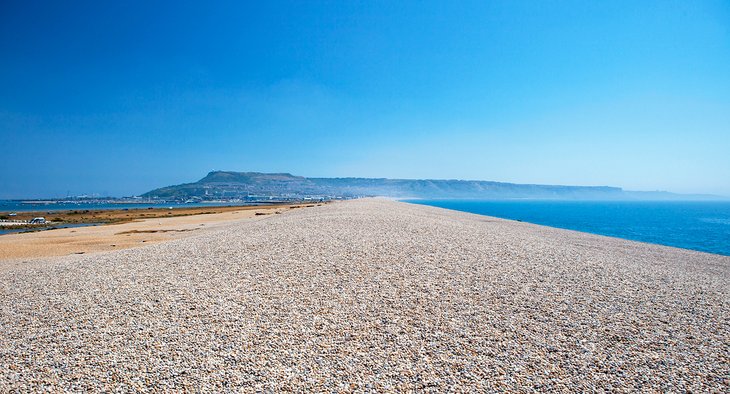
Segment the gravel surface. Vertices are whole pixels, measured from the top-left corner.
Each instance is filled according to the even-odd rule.
[[[294,210],[282,214],[259,217],[185,239],[123,251],[49,259],[0,273],[0,392],[55,391],[242,391],[246,392],[435,391],[675,391],[730,392],[730,258],[384,200],[367,199]]]

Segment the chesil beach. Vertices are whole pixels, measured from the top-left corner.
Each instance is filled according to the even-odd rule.
[[[0,7],[0,393],[730,393],[730,5],[730,1],[705,0],[519,1],[181,1],[49,2],[2,0]]]
[[[244,218],[179,239],[124,250],[0,263],[0,392],[117,391],[235,392],[444,391],[584,391],[725,392],[730,386],[730,257],[624,240],[383,199],[358,199]]]

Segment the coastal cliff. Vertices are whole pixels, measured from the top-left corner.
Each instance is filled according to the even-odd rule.
[[[142,197],[175,198],[181,199],[196,198],[239,198],[254,195],[279,196],[320,196],[343,197],[378,196],[401,198],[542,198],[568,199],[615,199],[627,197],[627,193],[618,187],[600,186],[576,186],[519,184],[489,181],[469,180],[405,179],[370,178],[310,178],[284,173],[235,172],[227,171],[215,171],[196,182],[159,188],[145,193]]]

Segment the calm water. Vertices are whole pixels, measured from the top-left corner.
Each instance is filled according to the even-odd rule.
[[[38,231],[44,231],[52,229],[67,228],[73,228],[82,227],[95,226],[100,223],[78,223],[76,224],[69,224],[55,225],[48,227],[42,227],[34,229],[30,229],[26,228],[22,229],[2,228],[0,230],[0,235],[5,234],[18,233]]]
[[[506,201],[440,200],[409,200],[408,202],[433,206],[562,228],[633,240],[684,248],[730,256],[730,202],[649,202],[623,201],[619,202],[571,201],[546,201],[530,200]]]
[[[33,211],[46,212],[64,210],[92,210],[115,209],[135,209],[158,208],[167,208],[171,207],[176,208],[204,207],[217,206],[231,206],[252,205],[245,203],[233,203],[229,202],[219,203],[189,203],[185,204],[167,203],[84,203],[65,202],[47,204],[45,203],[25,203],[18,201],[0,200],[0,212],[14,212]]]

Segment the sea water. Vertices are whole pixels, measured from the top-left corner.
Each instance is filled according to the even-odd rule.
[[[730,202],[706,201],[564,201],[542,200],[510,200],[488,201],[460,200],[406,200],[408,202],[527,222],[554,227],[591,233],[730,256]]]

